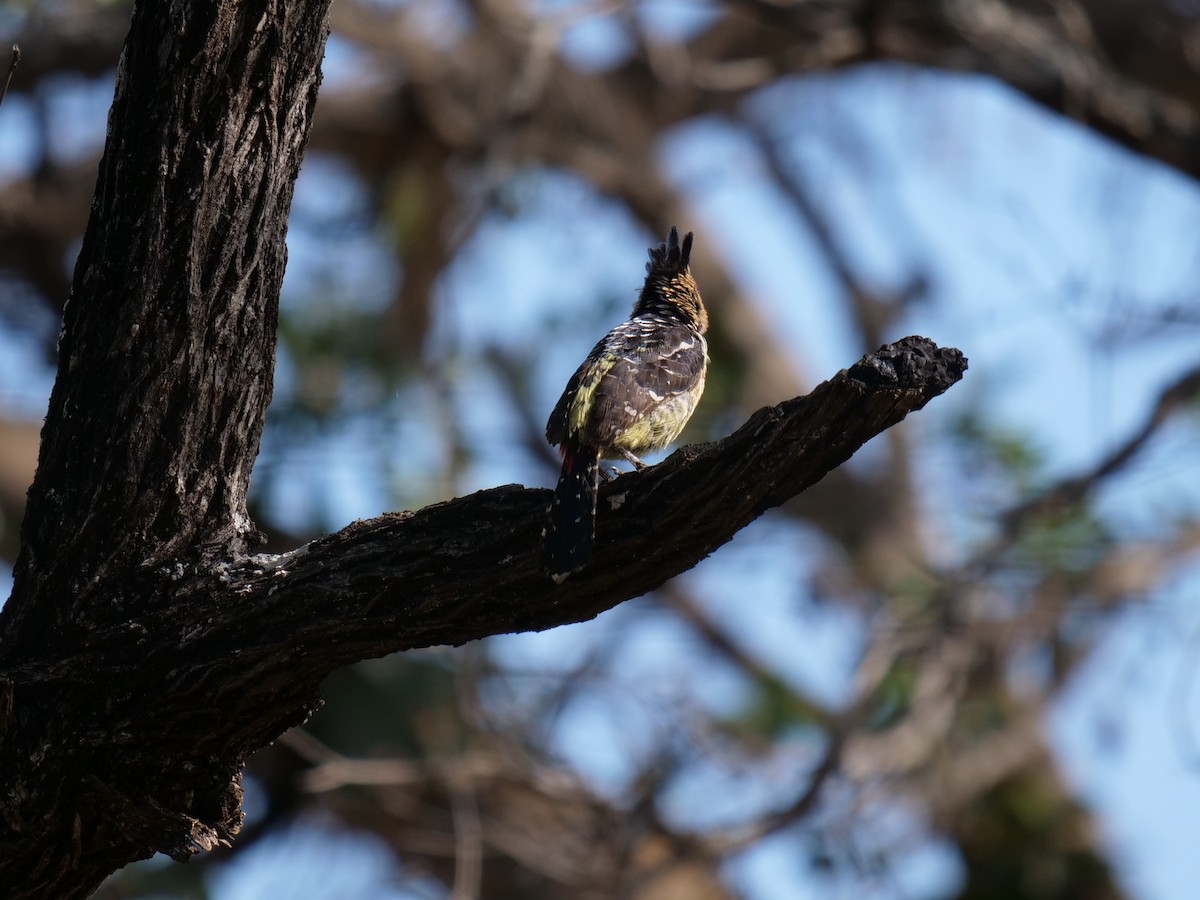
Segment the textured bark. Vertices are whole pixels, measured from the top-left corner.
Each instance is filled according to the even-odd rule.
[[[59,666],[107,634],[137,635],[139,616],[174,603],[171,579],[199,561],[241,553],[252,530],[245,508],[246,489],[271,391],[278,292],[284,269],[286,216],[315,101],[325,40],[327,0],[229,0],[219,3],[137,3],[122,60],[92,211],[64,318],[58,376],[44,427],[38,473],[30,492],[13,592],[0,617],[0,878],[7,897],[85,896],[113,869],[158,850],[180,859],[233,833],[240,819],[239,761],[229,754],[210,754],[187,740],[208,714],[206,704],[182,714],[193,725],[180,733],[150,694],[168,695],[181,686],[143,681],[175,639],[107,660],[98,670],[68,673]],[[140,732],[110,728],[138,711]],[[67,678],[44,680],[55,669]]]

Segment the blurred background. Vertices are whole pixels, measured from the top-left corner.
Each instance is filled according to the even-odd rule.
[[[256,519],[278,551],[386,510],[409,509],[500,483],[551,487],[558,468],[541,428],[567,378],[595,341],[630,311],[647,253],[673,223],[695,232],[694,270],[712,314],[710,385],[684,441],[718,439],[759,407],[799,395],[882,343],[919,332],[970,357],[967,379],[785,507],[768,514],[695,569],[587,624],[368,661],[328,679],[324,710],[249,761],[246,829],[233,848],[181,865],[154,859],[114,875],[101,898],[635,898],[641,900],[837,898],[1194,898],[1200,879],[1200,477],[1200,189],[1200,6],[1184,0],[873,0],[335,0],[320,102],[291,217],[275,395],[253,484]],[[5,595],[54,365],[58,324],[88,212],[130,5],[126,0],[0,1],[0,47],[16,40],[24,55],[0,114],[0,597]]]

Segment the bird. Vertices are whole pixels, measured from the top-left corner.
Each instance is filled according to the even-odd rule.
[[[624,458],[639,470],[647,467],[637,455],[662,448],[674,441],[688,422],[703,392],[709,359],[705,335],[708,325],[707,311],[689,266],[694,233],[689,232],[680,240],[678,229],[672,225],[665,241],[649,249],[646,279],[628,319],[609,331],[594,347],[570,379],[547,421],[546,440],[559,448],[562,464],[543,534],[543,557],[548,574],[559,584],[590,561],[594,543],[597,496],[601,474],[600,460]]]

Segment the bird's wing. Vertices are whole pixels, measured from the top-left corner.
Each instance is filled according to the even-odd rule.
[[[584,361],[570,378],[548,419],[545,432],[547,440],[551,445],[559,445],[576,431],[577,427],[569,421],[573,402],[579,391],[581,383],[587,378],[594,389],[594,383],[603,372],[603,361],[607,358],[606,347],[616,328],[594,346]]]
[[[611,447],[638,421],[669,399],[693,391],[704,376],[707,363],[705,340],[685,325],[656,323],[652,328],[643,327],[644,323],[628,322],[610,334],[603,352],[595,367],[581,376],[576,400],[569,405],[568,424],[581,431],[585,442],[604,448]]]

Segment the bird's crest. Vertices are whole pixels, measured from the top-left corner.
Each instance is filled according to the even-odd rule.
[[[633,317],[649,313],[681,318],[692,326],[700,335],[707,329],[708,319],[698,289],[689,269],[693,235],[688,231],[681,243],[677,227],[672,226],[666,241],[650,249],[646,280],[632,311]]]
[[[693,233],[689,232],[684,236],[681,244],[677,227],[672,226],[665,242],[649,249],[650,260],[646,265],[647,275],[652,276],[660,276],[669,278],[684,272],[688,268],[693,238]]]

